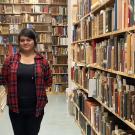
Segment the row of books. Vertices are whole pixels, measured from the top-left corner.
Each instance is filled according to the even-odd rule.
[[[53,64],[67,64],[67,57],[53,57]]]
[[[3,34],[18,34],[19,33],[21,28],[22,28],[22,26],[18,24],[11,24],[7,25],[0,25],[0,33]]]
[[[109,0],[78,0],[76,4],[74,6],[73,4],[72,14],[75,14],[76,16],[76,17],[73,15],[76,19],[75,18],[76,21],[75,22],[82,18],[82,17],[86,15],[92,11],[94,11],[94,10],[102,5],[108,1]],[[116,2],[117,4],[117,1]]]
[[[78,108],[75,108],[75,115],[77,122],[81,128],[83,135],[97,135],[93,129],[90,125],[86,120],[83,114],[81,114],[83,113],[79,111]]]
[[[18,44],[18,40],[17,35],[2,35],[4,36],[0,36],[0,44],[9,44],[7,43],[14,44]],[[49,35],[45,33],[39,33],[38,35],[37,33],[37,38],[38,44],[48,43],[52,43],[51,35]],[[8,34],[10,33],[5,33]]]
[[[88,64],[94,64],[105,69],[112,69],[118,71],[125,72],[130,74],[134,74],[135,72],[135,62],[134,64],[135,55],[134,57],[135,51],[134,46],[135,34],[133,33],[131,34],[126,34],[120,37],[112,37],[108,39],[103,40],[99,42],[94,41],[90,43],[86,43],[76,44],[72,46],[73,60],[77,61],[78,62],[82,62],[82,60]]]
[[[132,82],[130,82],[125,79],[115,78],[111,76],[107,75],[104,75],[104,73],[101,74],[98,74],[97,80],[92,80],[92,82],[95,82],[95,87],[97,87],[95,92],[97,92],[95,96],[96,96],[97,100],[98,99],[105,104],[110,108],[112,108],[113,112],[114,112],[120,116],[120,117],[129,121],[135,124],[135,106],[134,108],[135,100],[135,87],[133,83],[133,80],[129,80]],[[91,82],[89,85],[89,91],[95,90],[90,86]],[[91,80],[92,79],[88,80],[91,81]]]
[[[67,73],[68,69],[67,67],[53,67],[52,70],[53,73]]]
[[[90,17],[88,17],[86,18],[81,22],[81,30],[83,30],[81,31],[81,36],[79,37],[79,39],[89,39],[91,37],[92,37],[94,32],[96,32],[96,30],[94,31],[94,26],[92,25],[93,23],[91,21]],[[102,27],[102,25],[99,24],[99,27]],[[96,25],[95,25],[96,26]],[[93,32],[93,33],[92,33]]]
[[[48,5],[34,5],[31,10],[33,13],[50,13],[50,11]],[[26,11],[28,10],[23,10]]]
[[[51,3],[56,4],[67,4],[67,0],[51,0]]]
[[[42,22],[47,23],[51,23],[52,22],[51,18],[52,19],[50,15],[46,14],[31,14],[33,15],[29,14],[25,13],[27,14],[25,14],[19,17],[22,17],[22,20],[24,20],[20,23],[25,22],[37,22],[38,23]]]
[[[67,55],[68,53],[68,52],[67,48],[65,48],[59,47],[61,48],[57,47],[53,47],[53,50],[52,51],[54,55]]]
[[[48,52],[52,52],[52,47],[48,45],[46,45],[42,43],[40,45],[38,42],[37,46],[37,50],[40,52],[44,52],[44,51]]]
[[[63,26],[59,27],[53,27],[52,30],[53,35],[62,36],[67,36],[67,27],[61,27]]]
[[[0,3],[12,3],[14,1],[12,0],[0,0]]]
[[[6,14],[15,14],[30,13],[49,13],[49,9],[47,5],[13,5],[15,6],[10,5],[6,5],[2,4],[1,6],[0,4],[0,9],[1,13]]]
[[[90,125],[86,120],[84,117],[84,115],[82,114],[83,113],[78,110],[77,109],[76,107],[76,111],[75,114],[76,112],[75,116],[77,113],[77,117],[79,118],[76,119],[78,122],[81,128],[83,135],[97,135]]]
[[[76,12],[75,13],[77,12],[77,15],[79,15],[78,19],[82,18],[84,16],[89,13],[90,13],[91,9],[91,0],[78,0],[77,3],[77,7],[76,11],[74,10],[72,10]],[[73,15],[74,13],[74,12],[72,13]],[[73,8],[74,8],[74,7],[73,6]]]
[[[68,14],[67,11],[67,7],[63,6],[65,7],[61,6],[56,6],[58,7],[55,6],[53,7],[51,7],[50,11],[51,9],[50,13],[51,11],[51,14],[58,15],[67,15]]]
[[[73,27],[72,34],[73,32],[72,37],[72,41],[77,41],[81,40],[81,27],[79,23],[78,25],[74,25]]]
[[[90,53],[89,52],[86,54],[86,48],[87,50],[86,45],[88,43],[83,44],[85,43],[80,44],[82,43],[78,44],[75,44],[71,46],[71,50],[72,54],[71,52],[72,58],[72,60],[75,62],[85,63],[86,59],[86,56],[87,54],[90,58]]]
[[[56,16],[52,17],[52,25],[59,25],[57,26],[62,25],[67,25],[67,16]]]
[[[86,131],[87,127],[86,128],[86,123],[89,124],[89,122],[92,126],[87,132],[93,132],[90,130],[94,128],[97,132],[98,133],[102,135],[118,135],[129,134],[133,135],[134,133],[134,131],[127,127],[128,128],[125,128],[125,124],[124,126],[121,121],[118,121],[118,119],[108,112],[102,107],[94,100],[93,99],[89,99],[85,93],[78,89],[76,90],[74,90],[74,101],[77,105],[79,108],[79,117],[78,119],[81,126],[84,131]],[[84,118],[85,116],[88,120],[88,121]],[[95,134],[97,133],[92,133],[92,135]]]
[[[18,44],[18,40],[17,35],[8,35],[10,36],[2,35],[4,36],[0,36],[0,44],[6,44],[10,43],[14,44]],[[37,40],[38,42],[43,44],[44,43],[52,43],[51,35],[49,35],[45,33],[39,33],[37,36]],[[16,31],[12,31],[9,33],[7,32],[9,31],[5,31],[5,33],[3,34],[18,34],[20,30],[19,28],[17,32]],[[5,29],[7,30],[7,28]]]
[[[4,25],[6,23],[18,24],[23,22],[23,17],[19,15],[13,15],[15,16],[2,14],[0,16],[0,23]]]
[[[53,46],[54,45],[67,45],[68,41],[68,38],[62,37],[52,37]]]
[[[114,112],[122,118],[127,120],[135,124],[135,110],[134,106],[135,100],[135,85],[133,84],[133,80],[124,79],[118,78],[120,77],[115,77],[108,73],[107,75],[105,72],[95,71],[91,71],[89,68],[89,70],[84,67],[83,68],[79,67],[75,67],[71,69],[72,75],[71,73],[71,78],[76,82],[82,86],[83,88],[87,89],[89,98],[90,97],[93,97],[97,99],[103,103],[110,108],[110,110]],[[92,78],[91,79],[90,75],[94,74],[94,77]]]
[[[1,44],[4,45],[2,44],[12,43],[13,44],[17,44],[18,40],[17,35],[2,35],[4,36],[0,36],[0,44]]]
[[[77,40],[81,40],[93,37],[97,37],[96,36],[117,30],[122,30],[128,27],[130,27],[134,25],[135,21],[134,15],[135,9],[134,11],[135,4],[133,0],[129,1],[125,0],[116,0],[112,6],[100,11],[100,13],[91,15],[87,18],[80,22],[82,24],[78,24],[78,26],[75,26],[73,32],[73,41]]]
[[[89,15],[88,17],[84,19],[79,23],[77,23],[77,24],[73,26],[73,31],[72,29],[73,33],[72,40],[75,41],[86,39],[90,39],[92,36],[92,31],[97,32],[93,30],[94,28],[94,26],[92,26],[91,19],[91,18]],[[96,26],[95,24],[96,28],[98,28],[97,24]],[[99,26],[101,26],[100,24]]]
[[[43,43],[52,43],[52,40],[51,35],[44,33],[39,33],[38,36],[38,42]]]
[[[75,81],[75,82],[79,84],[84,88],[86,88],[84,89],[88,88],[88,74],[86,74],[88,70],[87,68],[80,66],[72,66],[71,69],[71,79]]]
[[[64,92],[65,91],[67,86],[66,85],[54,84],[52,86],[52,91],[55,92]]]
[[[62,75],[57,75],[53,76],[53,83],[59,83],[57,82],[62,83],[66,83],[68,80],[68,76],[66,75],[64,75],[60,74]]]
[[[0,0],[0,3],[20,3],[18,4],[23,3],[31,3],[29,4],[34,3],[48,3],[52,1],[50,0]]]
[[[96,62],[93,63],[95,63],[97,62],[99,66],[106,68],[110,68],[116,70],[124,72],[129,73],[129,72],[133,74],[135,73],[134,64],[135,66],[134,59],[134,46],[135,34],[133,33],[132,35],[128,34],[124,36],[126,37],[121,38],[115,37],[111,39],[106,40],[98,44],[93,42],[93,47],[95,46],[96,48],[95,47],[96,56],[96,60],[92,55],[92,59]],[[103,59],[106,60],[106,63],[105,63],[102,61]],[[102,53],[104,54],[103,58],[100,54]],[[101,45],[103,50],[101,51],[100,49]],[[99,60],[98,57],[100,55],[101,60]],[[95,45],[99,45],[98,47],[96,46]]]
[[[28,28],[32,28],[37,32],[42,32],[40,33],[45,32],[52,32],[52,28],[51,25],[41,24],[40,23],[38,24],[27,23],[26,26]]]
[[[9,15],[3,15],[5,14],[1,15],[0,16],[0,21],[2,24],[0,25],[4,25],[6,23],[16,24],[20,24],[30,22],[40,22],[38,23],[42,22],[47,23],[51,23],[52,21],[52,19],[50,15],[43,14],[41,15],[37,14],[39,15],[35,14],[31,15],[26,13],[27,14],[17,15],[13,15],[15,16]]]
[[[0,3],[20,3],[18,4],[24,3],[31,4],[36,3],[34,4],[40,3],[44,3],[49,4],[53,3],[51,4],[67,4],[67,1],[65,0],[0,0]]]

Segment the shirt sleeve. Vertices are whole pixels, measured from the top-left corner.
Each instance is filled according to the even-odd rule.
[[[46,62],[48,61],[44,59],[43,65],[44,67],[44,79],[48,88],[49,87],[52,85],[52,70],[51,70],[48,62]]]
[[[7,85],[8,81],[8,73],[9,67],[10,57],[7,57],[5,60],[1,70],[0,77],[0,85]]]

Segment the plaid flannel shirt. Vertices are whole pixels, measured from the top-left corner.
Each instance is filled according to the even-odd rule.
[[[18,101],[17,88],[17,74],[18,64],[20,60],[21,56],[19,52],[18,53],[14,55],[7,58],[6,59],[2,68],[2,71],[0,77],[0,85],[4,85],[6,86],[8,90],[7,97],[7,105],[9,106],[10,110],[14,112],[19,113]],[[38,117],[41,113],[45,106],[48,101],[47,96],[45,90],[47,87],[51,86],[52,82],[52,76],[51,71],[49,65],[47,61],[44,57],[37,53],[34,59],[35,59],[35,75],[36,93],[37,99],[36,110],[36,114],[34,114]]]

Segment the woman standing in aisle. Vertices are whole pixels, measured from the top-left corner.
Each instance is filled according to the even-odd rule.
[[[9,107],[9,114],[13,129],[14,133],[14,135],[38,135],[39,129],[40,131],[40,126],[44,113],[44,108],[47,102],[48,102],[46,92],[47,87],[51,86],[52,82],[52,77],[50,68],[48,63],[46,59],[41,55],[35,51],[35,48],[37,44],[36,41],[36,37],[35,32],[31,29],[23,28],[25,29],[22,29],[18,36],[19,48],[19,52],[16,54],[7,58],[6,59],[2,68],[2,70],[0,80],[0,84],[5,86],[7,90],[7,104]]]

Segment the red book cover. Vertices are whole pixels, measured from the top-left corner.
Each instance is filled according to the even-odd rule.
[[[92,62],[95,63],[96,63],[96,41],[93,41],[92,44],[92,59],[93,57]]]

